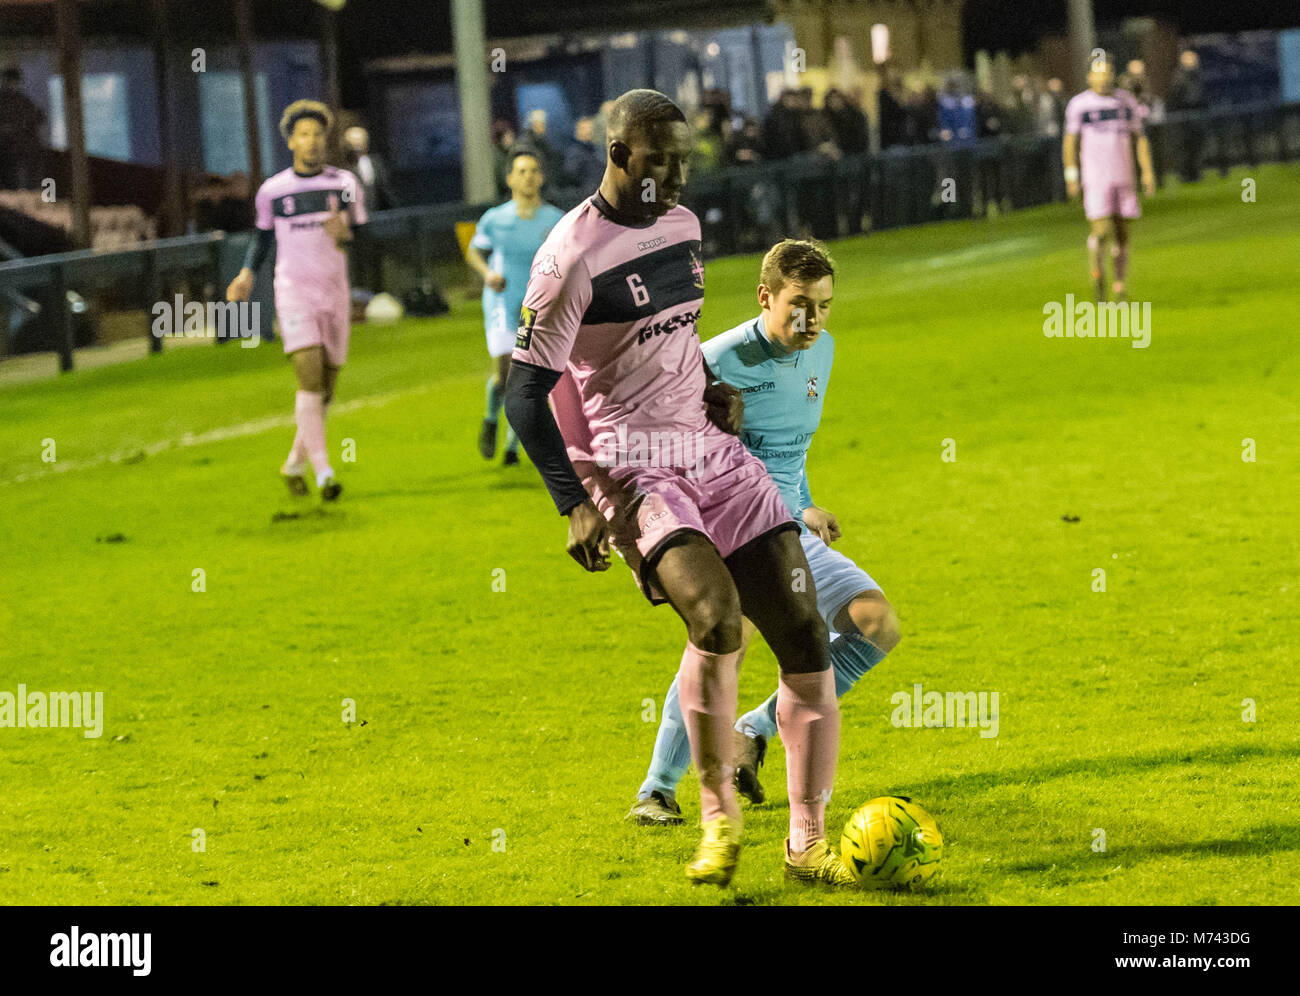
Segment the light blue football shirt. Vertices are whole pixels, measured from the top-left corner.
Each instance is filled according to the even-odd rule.
[[[534,256],[564,212],[548,203],[542,201],[531,218],[520,218],[516,202],[512,199],[486,211],[480,218],[470,245],[482,252],[489,253],[488,268],[505,276],[506,284],[504,291],[498,292],[485,285],[482,296],[485,321],[490,325],[503,314],[507,329],[512,337],[517,326]]]
[[[834,344],[829,332],[823,331],[809,349],[788,353],[767,339],[761,315],[702,343],[702,349],[713,375],[741,390],[745,405],[742,442],[765,466],[795,518],[801,520],[802,510],[812,504],[806,470],[807,453],[821,420],[824,397],[833,361]]]

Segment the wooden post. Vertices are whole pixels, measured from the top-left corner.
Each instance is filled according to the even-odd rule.
[[[85,141],[84,116],[82,98],[82,72],[81,43],[77,0],[56,0],[56,30],[64,97],[64,109],[72,191],[72,240],[77,248],[89,248],[91,244],[90,210],[91,196]]]
[[[342,106],[339,81],[337,31],[337,13],[321,5],[317,10],[324,100],[336,113]],[[368,204],[368,209],[374,210]]]
[[[250,182],[250,189],[256,191],[260,185],[263,177],[256,99],[256,77],[254,69],[250,0],[235,0],[234,6],[238,59],[242,83]]]
[[[167,0],[150,0],[152,19],[152,37],[154,66],[157,90],[157,104],[161,159],[163,168],[164,194],[160,212],[159,235],[163,237],[182,234],[185,227],[184,199],[176,156],[172,117],[171,54],[171,39]]]

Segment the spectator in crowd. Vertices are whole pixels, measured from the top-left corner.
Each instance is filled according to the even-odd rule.
[[[725,122],[730,120],[732,114],[730,104],[730,93],[726,89],[718,88],[710,88],[703,91],[700,103],[701,108],[710,114],[710,129],[722,137]]]
[[[390,179],[386,164],[378,154],[370,151],[368,131],[359,125],[347,128],[343,135],[344,149],[344,166],[358,177],[363,189],[364,204],[367,212],[400,206],[391,189]]]
[[[943,148],[933,161],[936,182],[930,203],[939,215],[953,217],[968,213],[976,200],[977,182],[972,151],[978,133],[978,111],[976,102],[959,73],[951,73],[936,99],[939,142]]]
[[[977,104],[974,97],[967,92],[959,75],[955,73],[949,76],[937,98],[939,126],[939,138],[941,142],[962,145],[971,144],[977,136],[978,124]]]
[[[756,120],[746,115],[742,117],[738,126],[732,128],[724,144],[724,161],[729,165],[736,165],[757,163],[763,161],[763,135],[762,128]]]
[[[1203,112],[1208,106],[1199,70],[1199,58],[1195,51],[1188,49],[1181,53],[1178,67],[1172,81],[1166,106],[1170,112]],[[1202,147],[1204,140],[1204,126],[1202,121],[1194,119],[1180,123],[1177,130],[1179,150],[1179,168],[1181,179],[1185,182],[1193,182],[1200,179]]]
[[[239,232],[254,227],[253,197],[247,175],[241,171],[227,176],[204,174],[197,177],[190,194],[195,230],[201,232],[214,231]]]
[[[566,151],[564,163],[565,183],[570,186],[575,186],[588,193],[598,188],[603,177],[606,163],[606,154],[596,146],[593,140],[594,128],[594,119],[588,116],[579,118],[575,123],[574,140]]]
[[[825,116],[830,126],[834,141],[840,153],[847,156],[856,156],[866,153],[869,148],[868,122],[865,115],[857,104],[837,88],[828,90],[824,100]]]
[[[788,227],[802,237],[835,238],[838,234],[837,210],[842,206],[833,188],[835,174],[827,171],[824,165],[840,161],[842,154],[828,113],[825,108],[813,108],[811,87],[803,87],[797,93],[802,150],[810,160],[808,174],[801,170],[793,171],[788,175],[796,196],[787,199]]]
[[[787,88],[782,91],[777,102],[770,110],[763,126],[763,155],[765,159],[784,159],[806,150],[806,134],[803,124],[803,115],[800,96],[797,91]]]
[[[976,135],[980,138],[998,138],[1007,130],[1006,126],[1005,113],[990,91],[982,87],[977,90],[975,97],[976,119]]]
[[[736,245],[742,251],[753,251],[779,240],[782,224],[780,220],[781,194],[772,179],[762,178],[749,182],[748,191],[740,206],[741,223],[737,226]],[[727,166],[755,165],[763,162],[765,142],[763,126],[751,116],[738,114],[721,122],[721,164]]]
[[[800,123],[803,134],[802,148],[825,160],[834,161],[839,160],[841,153],[828,114],[824,109],[813,108],[811,87],[805,87],[798,90],[798,106],[801,114]]]
[[[1011,103],[1006,112],[1005,132],[1009,134],[1025,135],[1037,133],[1037,123],[1038,103],[1041,96],[1036,78],[1023,74],[1018,74],[1013,78]]]
[[[695,117],[693,138],[694,143],[690,160],[690,168],[692,175],[699,175],[714,171],[722,165],[724,160],[723,139],[715,123],[715,114],[708,108],[701,108]]]
[[[880,133],[880,147],[883,149],[898,145],[910,144],[909,131],[909,117],[903,101],[900,77],[897,70],[886,70],[884,81],[878,95],[878,118]]]
[[[522,148],[529,148],[538,160],[549,185],[551,177],[562,177],[563,171],[562,158],[547,136],[547,114],[544,109],[538,108],[530,111],[527,116],[528,129],[519,139],[517,145]]]
[[[356,175],[360,183],[364,206],[368,213],[400,206],[391,188],[387,166],[379,155],[370,150],[368,131],[363,127],[354,125],[343,132],[344,167]],[[366,240],[353,244],[349,261],[354,273],[353,282],[355,286],[377,294],[383,290],[382,249],[379,243],[371,240]]]
[[[1063,133],[1066,100],[1063,81],[1057,77],[1052,77],[1047,82],[1045,99],[1040,102],[1039,115],[1039,133],[1052,137],[1060,137]]]
[[[609,113],[614,105],[615,100],[606,100],[601,105],[593,120],[593,143],[600,152],[603,162],[607,157],[607,134],[606,125]]]
[[[999,143],[983,142],[977,145],[975,158],[980,197],[977,202],[980,213],[996,215],[1000,209],[1007,207],[1002,179],[1001,147]],[[977,137],[981,139],[999,139],[1007,129],[1007,113],[989,91],[981,87],[975,95],[976,127]]]
[[[938,94],[933,86],[926,85],[909,90],[906,106],[909,118],[909,144],[926,144],[938,140],[939,129],[938,106]]]
[[[43,147],[41,132],[44,122],[44,114],[22,89],[22,75],[18,67],[8,67],[0,77],[0,189],[17,190],[35,189],[40,183],[43,164]]]
[[[869,151],[869,133],[867,120],[854,98],[835,88],[827,90],[823,103],[823,115],[833,136],[833,141],[839,155],[850,158],[836,173],[833,202],[828,206],[833,213],[838,210],[838,216],[833,218],[829,233],[836,236],[861,233],[863,227],[865,179],[861,162],[856,159]]]
[[[1145,119],[1147,123],[1159,122],[1163,117],[1163,103],[1156,94],[1150,90],[1144,63],[1141,59],[1134,59],[1127,64],[1126,71],[1120,75],[1117,84],[1120,89],[1126,90],[1132,94],[1146,115]]]
[[[494,169],[498,198],[503,199],[511,195],[506,181],[510,166],[510,154],[516,140],[516,132],[508,121],[498,120],[492,125],[492,136]]]

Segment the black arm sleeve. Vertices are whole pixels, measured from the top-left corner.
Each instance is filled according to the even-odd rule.
[[[274,229],[255,229],[255,235],[250,241],[243,265],[255,273],[259,270],[269,253],[274,240]]]
[[[589,498],[569,459],[565,443],[548,405],[548,396],[562,375],[552,370],[517,360],[512,362],[505,391],[504,404],[506,416],[533,463],[538,470],[560,514],[564,515]]]

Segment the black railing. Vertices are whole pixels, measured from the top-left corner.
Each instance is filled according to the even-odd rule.
[[[877,154],[829,160],[809,155],[692,176],[683,201],[700,216],[706,257],[761,251],[783,236],[805,233],[826,239],[941,220],[978,217],[992,210],[1014,210],[1064,199],[1059,138],[1040,136],[1010,136],[967,144],[894,147]],[[129,250],[103,253],[84,251],[0,262],[0,302],[37,301],[41,312],[25,316],[25,326],[36,329],[23,344],[24,350],[58,351],[62,370],[72,369],[74,349],[94,334],[79,330],[86,316],[67,304],[70,294],[90,302],[89,311],[147,309],[184,289],[191,299],[218,300],[241,264],[251,233],[214,233],[153,241]],[[1174,172],[1192,182],[1207,168],[1225,175],[1233,167],[1300,158],[1300,104],[1265,104],[1177,115],[1148,126],[1158,183]],[[397,292],[422,283],[440,266],[455,283],[463,273],[456,224],[475,220],[488,206],[459,203],[394,209],[373,214],[365,243],[354,252],[354,283]],[[271,259],[259,275],[257,290],[266,335],[271,330]],[[567,210],[591,192],[583,190],[552,190],[547,199]],[[142,330],[154,352],[162,347],[146,321]]]

